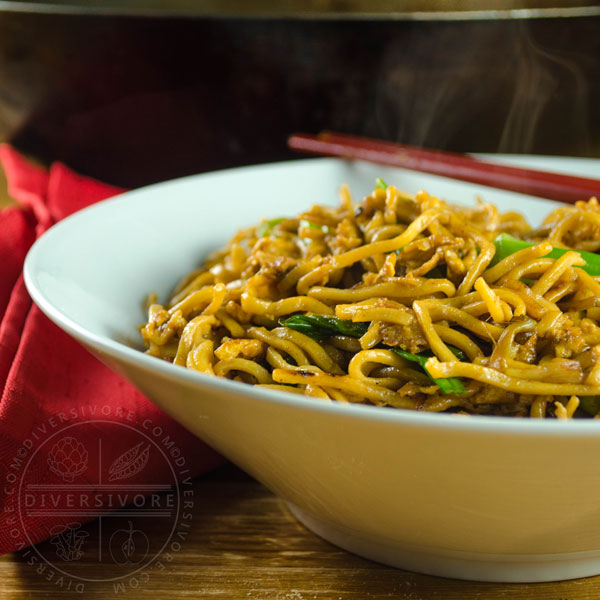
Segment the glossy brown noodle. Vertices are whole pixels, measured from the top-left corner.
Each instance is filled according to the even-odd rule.
[[[261,386],[313,396],[323,401],[354,402],[425,411],[563,418],[584,415],[579,406],[581,398],[600,394],[600,282],[577,267],[585,262],[577,252],[568,252],[556,260],[547,256],[554,246],[593,251],[600,249],[600,212],[596,199],[552,211],[538,230],[532,230],[523,217],[513,212],[501,214],[495,206],[480,201],[475,208],[455,207],[422,191],[412,197],[392,187],[376,189],[357,206],[344,185],[339,208],[316,206],[296,217],[277,220],[239,231],[228,244],[182,281],[164,306],[150,300],[147,323],[140,329],[149,354],[198,371]],[[319,342],[278,322],[294,313],[325,315],[370,324],[361,339],[336,335]],[[501,231],[537,243],[532,247],[512,254],[490,268],[495,252],[494,239]],[[431,378],[419,366],[389,350],[394,347],[413,353],[433,352],[426,366]],[[459,377],[464,385],[464,394],[444,394],[432,378]],[[468,359],[459,361],[449,346],[461,349]]]

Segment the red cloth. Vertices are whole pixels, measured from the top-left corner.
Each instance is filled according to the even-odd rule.
[[[36,238],[55,222],[88,205],[123,191],[77,174],[62,164],[56,163],[47,171],[28,162],[9,145],[1,145],[0,159],[7,176],[10,194],[21,206],[0,210],[0,554],[16,550],[45,539],[73,524],[74,517],[61,511],[71,499],[59,497],[49,509],[40,510],[45,492],[60,485],[92,490],[100,498],[98,510],[114,510],[101,481],[120,481],[122,489],[125,485],[163,487],[176,479],[182,481],[213,468],[222,462],[222,458],[153,405],[140,393],[101,363],[47,319],[31,301],[23,284],[22,267],[26,253]],[[79,511],[74,520],[80,523],[94,519],[94,511]]]

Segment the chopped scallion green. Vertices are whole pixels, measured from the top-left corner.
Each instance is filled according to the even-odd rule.
[[[324,225],[319,225],[310,221],[306,220],[301,220],[299,225],[301,226],[299,227],[309,227],[315,229],[321,230],[325,233],[329,233],[330,229],[328,226]]]
[[[284,217],[280,218],[276,218],[271,220],[263,221],[260,225],[257,230],[257,237],[264,237],[268,236],[272,232],[273,228],[287,219]]]
[[[399,348],[389,348],[395,353],[407,360],[418,363],[425,372],[440,388],[444,394],[461,394],[466,392],[466,389],[460,379],[452,377],[450,378],[433,378],[427,370],[425,366],[426,362],[431,356],[427,356],[423,354],[416,354],[405,351]],[[463,352],[457,349],[453,349],[453,351],[459,358],[459,354]]]
[[[322,340],[328,337],[336,335],[341,335],[358,338],[365,334],[370,323],[355,323],[349,320],[344,320],[334,317],[319,315],[302,315],[299,314],[280,320],[280,325],[296,330],[316,340]]]
[[[501,233],[494,241],[496,248],[496,253],[490,266],[493,266],[508,256],[516,252],[535,245],[535,244],[515,238],[509,234]],[[581,255],[586,262],[586,265],[575,267],[582,269],[592,276],[600,276],[600,255],[591,252],[583,251],[573,250]],[[559,258],[571,250],[562,248],[554,248],[547,256],[555,259]]]

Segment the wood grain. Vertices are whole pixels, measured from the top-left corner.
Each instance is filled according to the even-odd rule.
[[[67,588],[67,583],[48,569],[40,573],[21,552],[0,557],[0,597],[4,600],[31,598],[52,600],[77,597],[104,598],[127,595],[128,600],[146,599],[179,600],[186,598],[239,598],[259,600],[370,599],[396,598],[408,600],[461,600],[472,598],[491,600],[509,599],[570,600],[596,599],[600,597],[600,577],[565,582],[536,584],[492,584],[458,581],[426,576],[386,567],[360,558],[334,547],[308,531],[291,516],[284,503],[259,484],[235,468],[228,466],[194,482],[193,524],[189,535],[171,561],[149,569],[143,582],[125,578],[121,584],[103,581],[86,583],[82,594]],[[108,560],[99,565],[84,556],[77,564],[76,577],[83,579],[103,578],[118,573]],[[98,536],[97,522],[84,526],[92,543]],[[155,518],[149,536],[164,536],[163,526]],[[44,551],[51,551],[47,542],[39,546]]]

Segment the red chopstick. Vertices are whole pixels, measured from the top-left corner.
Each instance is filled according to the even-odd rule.
[[[319,155],[358,159],[379,164],[404,168],[442,176],[568,203],[573,203],[579,200],[587,200],[593,196],[600,197],[600,180],[491,163],[466,155],[415,147],[402,144],[331,132],[324,132],[316,136],[302,133],[293,134],[288,141],[289,148]]]

